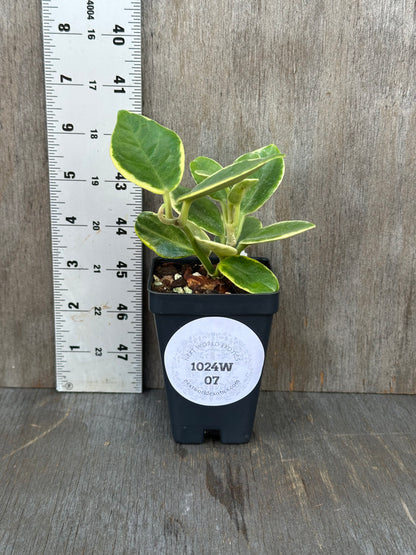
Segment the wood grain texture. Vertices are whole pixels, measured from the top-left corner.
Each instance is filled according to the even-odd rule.
[[[415,174],[416,124],[414,77],[416,70],[414,33],[413,2],[265,2],[243,1],[179,2],[161,1],[147,2],[144,8],[144,113],[177,130],[183,138],[188,162],[201,153],[227,164],[241,153],[274,141],[287,155],[285,177],[274,201],[260,211],[267,224],[277,219],[310,219],[318,228],[300,237],[252,249],[251,253],[269,256],[281,282],[281,305],[272,334],[263,385],[265,389],[331,391],[416,392],[415,354],[416,322],[414,306],[415,272]],[[152,345],[147,346],[148,359],[156,367],[159,363]],[[153,199],[146,196],[147,205],[155,207]]]
[[[261,392],[252,442],[245,445],[226,446],[212,441],[196,446],[175,444],[171,438],[164,392],[152,391],[141,396],[116,394],[60,394],[47,390],[0,390],[0,553],[7,555],[42,553],[131,553],[214,554],[292,554],[348,553],[361,554],[388,553],[413,554],[416,535],[416,471],[415,398],[410,396],[353,395]]]
[[[16,3],[8,0],[2,3],[0,11],[0,79],[4,87],[0,99],[0,273],[0,385],[34,387],[54,385],[54,339],[51,253],[45,105],[43,79],[43,64],[40,2],[26,2]]]
[[[184,142],[188,161],[202,153],[226,164],[242,153],[274,141],[286,155],[286,175],[275,200],[260,212],[266,224],[278,219],[309,219],[318,225],[316,230],[281,243],[259,246],[251,253],[270,257],[281,282],[281,305],[272,333],[263,384],[264,389],[317,391],[416,392],[414,345],[416,341],[415,292],[415,179],[416,123],[414,77],[416,73],[414,2],[367,1],[288,2],[167,0],[143,1],[143,113],[178,131]],[[1,252],[0,267],[2,282],[0,302],[1,348],[0,385],[26,386],[54,384],[52,303],[45,122],[41,43],[40,2],[3,0],[1,15],[1,79],[9,88],[1,97]],[[145,386],[162,386],[161,368],[151,315],[145,314]],[[155,208],[154,200],[145,194],[145,208]],[[146,253],[146,271],[151,257]]]

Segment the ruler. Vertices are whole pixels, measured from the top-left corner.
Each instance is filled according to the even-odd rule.
[[[142,279],[142,256],[140,243],[134,232],[134,222],[141,208],[141,193],[139,188],[128,182],[114,168],[109,155],[110,141],[118,110],[123,109],[141,113],[141,55],[140,2],[128,0],[42,0],[51,220],[54,296],[57,389],[63,391],[141,392],[142,387]]]

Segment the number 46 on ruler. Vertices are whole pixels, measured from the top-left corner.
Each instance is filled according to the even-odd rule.
[[[142,317],[142,259],[140,243],[134,233],[134,221],[141,208],[141,191],[116,172],[109,156],[110,137],[119,109],[141,112],[141,67],[140,2],[125,0],[42,0],[48,142],[53,266],[56,348],[57,390],[64,391],[140,392],[142,385],[141,325]]]

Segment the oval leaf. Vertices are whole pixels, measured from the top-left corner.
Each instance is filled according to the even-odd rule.
[[[315,227],[315,225],[309,222],[293,220],[294,221],[282,221],[260,229],[256,232],[242,238],[240,242],[245,245],[274,241],[283,239],[297,235]]]
[[[137,235],[145,245],[162,257],[169,258],[179,258],[189,256],[195,254],[185,234],[178,228],[172,225],[168,225],[161,222],[156,214],[151,212],[141,212],[137,218],[135,225],[135,230]]]
[[[279,285],[277,278],[266,266],[255,260],[245,256],[231,256],[220,261],[217,267],[222,274],[240,288],[251,293],[270,293],[278,291]]]
[[[220,170],[203,181],[187,194],[180,197],[177,202],[194,199],[209,195],[241,181],[256,171],[262,166],[278,157],[284,156],[276,153],[266,158],[260,158],[249,160],[244,160],[236,162]]]
[[[245,214],[251,214],[260,208],[270,197],[275,191],[279,185],[284,175],[284,162],[283,157],[277,157],[272,162],[268,163],[252,174],[251,178],[257,178],[259,181],[255,188],[248,190],[243,199],[241,205],[241,212]],[[268,157],[272,154],[280,154],[279,149],[273,144],[267,146],[246,154],[238,158],[237,161]]]
[[[182,179],[184,168],[184,149],[181,139],[172,131],[162,126],[156,122],[144,116],[121,110],[118,114],[116,126],[112,135],[110,153],[113,162],[118,171],[128,180],[156,194],[163,194],[176,188]]]

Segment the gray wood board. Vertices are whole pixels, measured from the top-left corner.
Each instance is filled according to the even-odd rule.
[[[416,259],[413,239],[415,235],[416,111],[414,80],[416,61],[414,3],[373,0],[364,3],[335,1],[310,2],[201,1],[143,1],[143,113],[175,129],[183,139],[188,161],[200,154],[214,157],[225,165],[244,152],[274,141],[286,155],[286,174],[275,201],[260,211],[266,224],[278,219],[308,219],[317,224],[317,229],[302,236],[254,249],[253,254],[270,256],[281,283],[281,306],[273,328],[263,383],[263,389],[314,391],[416,392],[415,354],[416,324],[414,301]],[[46,121],[44,101],[40,2],[2,2],[0,72],[8,92],[0,96],[2,145],[0,151],[1,184],[0,233],[2,238],[0,312],[1,340],[0,386],[54,386],[52,287],[46,156]],[[161,368],[151,315],[145,314],[145,386],[162,387]],[[154,199],[145,194],[145,209],[157,208]],[[147,253],[144,266],[147,271],[150,257]]]
[[[45,99],[43,80],[43,62],[40,1],[16,3],[10,0],[1,3],[0,16],[0,80],[5,86],[0,98],[0,321],[0,385],[36,387],[54,384],[54,342],[51,245],[50,228]]]
[[[61,394],[48,390],[4,390],[0,391],[0,533],[0,552],[4,555],[46,553],[178,553],[229,554],[242,553],[311,555],[317,553],[367,554],[382,553],[413,554],[416,543],[416,399],[411,396],[391,396],[261,392],[252,441],[244,445],[225,445],[210,440],[201,445],[178,445],[171,439],[164,391],[152,391],[143,395],[99,394]]]

